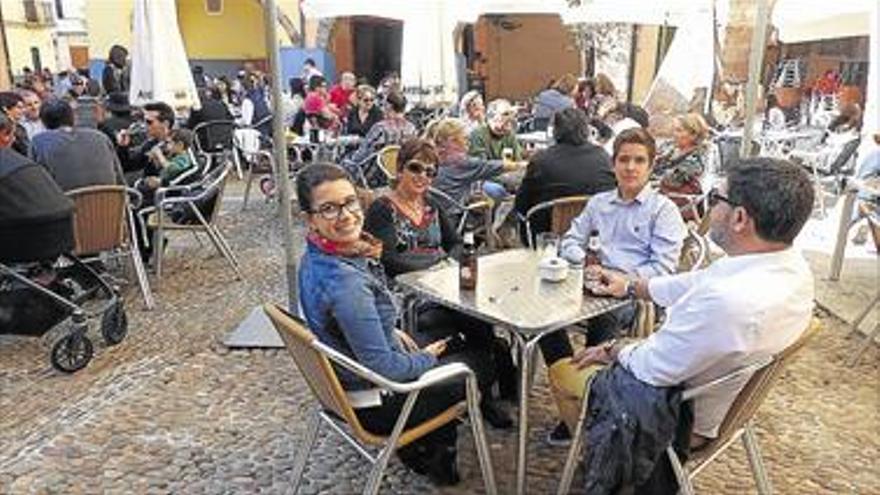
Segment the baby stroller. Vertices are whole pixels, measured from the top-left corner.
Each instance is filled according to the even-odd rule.
[[[74,245],[72,201],[64,195],[45,170],[22,157],[1,153],[0,158],[0,335],[9,334],[41,337],[56,328],[61,336],[51,344],[50,358],[52,365],[60,371],[74,372],[86,366],[93,356],[93,345],[87,334],[90,320],[100,318],[100,330],[107,345],[115,345],[122,341],[127,332],[127,318],[117,288],[110,285],[102,274],[101,264],[86,264],[71,253]]]

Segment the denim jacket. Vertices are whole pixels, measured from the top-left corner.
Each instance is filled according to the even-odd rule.
[[[385,377],[397,381],[413,380],[438,362],[433,355],[423,352],[406,352],[394,334],[397,311],[392,295],[385,284],[380,265],[363,257],[347,257],[328,254],[309,241],[302,259],[299,274],[299,290],[304,315],[310,328],[319,340]],[[345,390],[356,390],[374,387],[370,383],[337,366],[337,373]]]

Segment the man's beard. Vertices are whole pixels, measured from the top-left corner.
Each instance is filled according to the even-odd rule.
[[[728,229],[725,227],[719,227],[711,226],[708,234],[711,241],[721,248],[726,252],[727,252],[729,245],[729,240]]]

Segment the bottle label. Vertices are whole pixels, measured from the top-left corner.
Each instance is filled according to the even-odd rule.
[[[598,253],[601,249],[601,245],[600,241],[598,237],[591,237],[588,242],[588,249],[591,251]]]
[[[468,266],[462,266],[460,271],[460,275],[462,279],[469,280],[473,277],[473,273],[470,267]]]

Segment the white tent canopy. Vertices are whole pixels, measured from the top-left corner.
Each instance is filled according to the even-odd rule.
[[[875,8],[878,0],[844,0],[840,1],[814,0],[777,0],[772,16],[772,24],[777,27],[780,40],[785,43],[791,43],[852,36],[867,36],[870,31],[869,15],[873,4]]]
[[[132,104],[138,105],[161,100],[174,108],[198,108],[200,105],[178,24],[175,0],[136,0],[134,7],[131,84],[129,97]]]

